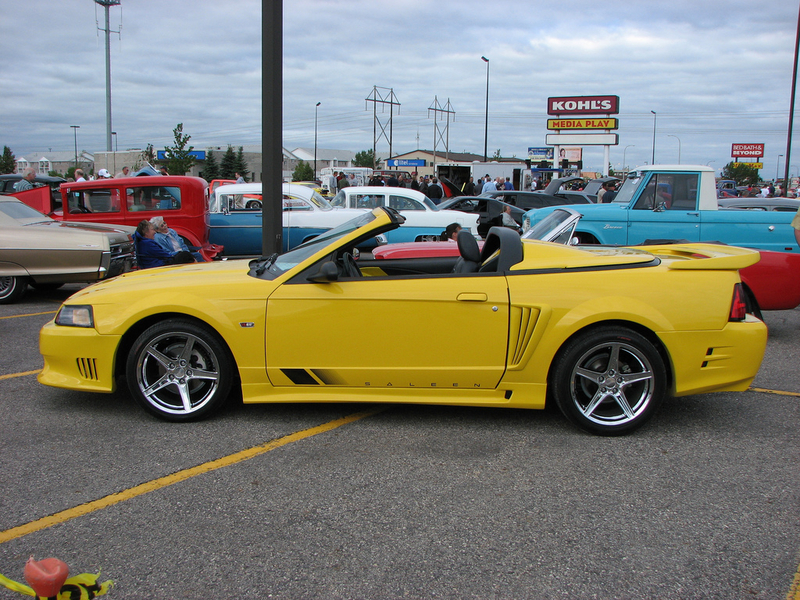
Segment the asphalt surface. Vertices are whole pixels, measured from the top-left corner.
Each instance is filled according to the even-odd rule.
[[[259,445],[357,413],[377,411],[327,431],[306,433],[253,457],[186,478],[53,525],[0,542],[0,573],[20,582],[27,556],[61,558],[76,573],[98,571],[116,583],[108,598],[314,598],[337,599],[397,598],[510,599],[656,598],[797,599],[800,558],[800,372],[798,368],[800,310],[764,313],[771,332],[767,355],[753,387],[768,390],[694,396],[666,401],[651,424],[621,439],[594,437],[572,428],[556,410],[534,411],[471,408],[326,404],[230,406],[218,417],[200,423],[168,424],[147,416],[122,389],[108,396],[41,387],[30,372],[42,368],[36,334],[72,289],[30,294],[19,304],[0,307],[0,541],[14,528]],[[0,599],[22,597],[0,587]]]

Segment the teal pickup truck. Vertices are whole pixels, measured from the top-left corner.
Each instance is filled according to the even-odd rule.
[[[800,252],[790,222],[796,213],[734,209],[719,209],[714,170],[706,166],[682,165],[649,165],[631,171],[613,201],[607,204],[582,204],[569,207],[582,215],[575,234],[580,244],[636,245],[654,239],[668,240],[715,241],[738,246],[783,252]],[[523,217],[523,232],[528,230],[559,206],[529,210]]]

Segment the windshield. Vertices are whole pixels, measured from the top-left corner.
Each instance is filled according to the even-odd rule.
[[[344,190],[340,190],[329,203],[334,207],[346,208],[346,195]]]
[[[629,204],[643,176],[643,173],[638,171],[633,171],[628,173],[628,176],[611,203]]]
[[[311,196],[310,200],[315,206],[321,210],[332,210],[332,206],[330,202],[322,196],[315,190],[314,190]]]
[[[535,239],[539,240],[550,241],[561,244],[569,244],[572,234],[579,219],[580,214],[570,209],[556,209],[528,230],[522,237],[525,239]]]
[[[277,257],[268,270],[276,276],[294,267],[314,254],[324,247],[332,243],[371,222],[377,217],[371,212],[367,212],[342,224]]]

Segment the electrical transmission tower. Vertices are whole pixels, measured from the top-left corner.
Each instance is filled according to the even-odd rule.
[[[371,95],[364,101],[373,103],[373,169],[376,169],[377,157],[376,149],[377,143],[382,137],[386,139],[389,145],[389,156],[392,157],[392,126],[393,106],[401,106],[394,93],[392,88],[382,88],[374,85]],[[382,105],[382,112],[385,112],[385,105],[389,105],[389,115],[387,123],[382,123],[378,115],[377,109],[378,104]],[[386,131],[388,126],[388,136]]]
[[[453,120],[455,120],[455,112],[452,108],[449,98],[443,108],[438,101],[438,96],[435,96],[434,102],[428,109],[428,115],[430,118],[430,113],[434,112],[434,135],[433,158],[433,164],[434,174],[436,171],[436,151],[438,142],[443,142],[445,147],[445,152],[446,160],[449,161],[449,131],[450,115],[453,114]],[[445,120],[444,132],[441,130],[439,122],[440,118]],[[444,117],[440,117],[440,113],[444,114]]]

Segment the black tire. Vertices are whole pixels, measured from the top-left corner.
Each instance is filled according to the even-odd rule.
[[[56,290],[62,287],[65,283],[42,283],[30,282],[30,286],[39,291],[51,291]]]
[[[225,344],[215,332],[204,326],[180,318],[160,322],[148,328],[135,341],[127,358],[126,371],[128,386],[135,400],[148,412],[166,421],[181,422],[203,418],[220,409],[227,400],[234,376],[234,363]]]
[[[259,201],[255,200],[251,200],[246,203],[246,208],[249,209],[261,209],[263,204]]]
[[[28,285],[28,278],[24,277],[10,276],[0,276],[0,304],[10,304],[19,301],[25,293]]]
[[[556,358],[551,380],[553,395],[560,410],[572,423],[589,432],[602,435],[619,435],[631,432],[646,423],[658,409],[666,393],[667,379],[666,370],[662,357],[652,343],[643,336],[627,328],[607,326],[593,330],[568,342]]]

